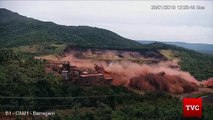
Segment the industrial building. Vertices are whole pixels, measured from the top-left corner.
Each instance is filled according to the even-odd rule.
[[[52,61],[48,61],[47,67],[53,71],[56,72],[62,77],[63,81],[61,81],[65,84],[68,84],[73,83],[83,85],[111,85],[113,79],[111,77],[107,77],[107,79],[104,74],[104,70],[99,67],[96,65],[94,65],[94,71],[93,73],[86,71],[85,71],[81,69],[76,67],[77,66],[72,66],[70,63],[65,61],[66,62],[59,61],[61,62]]]

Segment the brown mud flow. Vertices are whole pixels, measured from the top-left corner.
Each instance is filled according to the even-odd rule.
[[[73,50],[64,52],[64,56],[57,57],[51,56],[53,57],[48,56],[39,57],[47,60],[64,61],[69,61],[71,65],[75,65],[76,67],[89,70],[93,70],[95,69],[106,76],[111,76],[113,79],[113,84],[116,85],[124,85],[124,86],[142,90],[151,91],[164,91],[172,93],[177,93],[177,94],[190,92],[197,91],[200,84],[200,82],[187,72],[181,70],[179,64],[178,66],[179,59],[167,60],[161,55],[151,55],[143,54],[136,52],[130,52],[111,50],[100,51],[96,50],[97,51],[88,50],[80,51],[76,50]],[[153,62],[147,62],[145,61],[155,61]]]

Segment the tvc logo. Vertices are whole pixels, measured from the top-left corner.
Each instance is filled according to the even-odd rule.
[[[202,116],[202,98],[184,98],[183,101],[183,116],[186,117],[192,117],[201,118]]]

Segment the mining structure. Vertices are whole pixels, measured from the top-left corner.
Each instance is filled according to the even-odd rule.
[[[110,77],[105,77],[105,76],[102,70],[98,69],[99,67],[96,65],[94,65],[94,69],[91,73],[91,71],[86,71],[79,68],[75,66],[72,66],[69,62],[65,61],[66,62],[56,61],[48,61],[47,67],[49,71],[53,71],[57,73],[56,74],[62,77],[62,82],[65,84],[69,84],[73,83],[83,85],[111,85],[113,79]]]

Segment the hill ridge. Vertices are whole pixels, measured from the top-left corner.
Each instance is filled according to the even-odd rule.
[[[135,47],[135,46],[139,47],[140,45],[138,42],[125,38],[111,31],[101,28],[85,26],[71,26],[59,25],[55,23],[51,22],[45,22],[37,20],[33,18],[29,18],[18,14],[13,12],[6,9],[0,9],[0,23],[1,27],[0,30],[0,34],[2,37],[0,39],[0,43],[5,43],[3,44],[10,47],[13,46],[26,45],[34,43],[49,42],[65,43],[78,44],[85,44],[85,46],[98,46],[107,47],[111,46],[124,48],[127,47]]]

